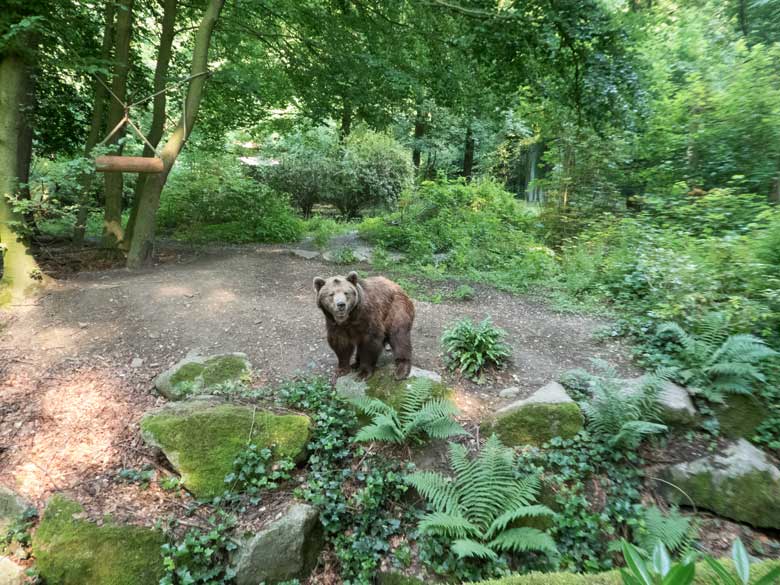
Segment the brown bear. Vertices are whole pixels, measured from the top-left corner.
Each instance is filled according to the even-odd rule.
[[[359,278],[356,272],[352,271],[346,276],[336,276],[325,279],[317,276],[313,281],[317,304],[325,315],[328,343],[339,359],[335,377],[343,376],[350,371],[351,356],[356,353],[356,361],[352,367],[357,370],[360,378],[365,379],[373,373],[385,343],[390,344],[395,360],[395,379],[407,378],[411,369],[412,350],[411,333],[415,312],[412,301],[399,285],[383,277]]]

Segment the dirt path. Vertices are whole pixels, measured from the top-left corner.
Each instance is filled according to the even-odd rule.
[[[0,316],[0,482],[39,502],[50,492],[88,483],[96,491],[109,470],[128,465],[139,446],[137,422],[144,411],[162,401],[150,392],[152,377],[194,348],[204,353],[245,351],[257,369],[257,383],[275,382],[301,372],[331,373],[336,361],[325,341],[323,318],[314,305],[311,281],[314,276],[346,272],[347,268],[294,257],[281,247],[250,247],[182,255],[176,260],[141,273],[116,270],[82,274],[70,280],[60,281],[41,299]],[[593,341],[592,332],[603,323],[591,318],[554,312],[537,302],[479,286],[475,300],[468,302],[417,303],[417,318],[413,333],[415,366],[443,372],[439,341],[444,328],[459,318],[492,316],[495,323],[505,329],[513,349],[513,364],[495,380],[480,387],[451,379],[464,396],[481,407],[492,406],[500,389],[515,384],[527,393],[570,368],[588,365],[588,358],[599,357],[630,371],[624,347]],[[130,367],[135,357],[144,360],[140,367]]]

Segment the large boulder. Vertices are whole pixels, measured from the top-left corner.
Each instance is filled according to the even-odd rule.
[[[37,569],[46,582],[55,585],[147,585],[159,582],[164,573],[160,547],[166,540],[161,531],[135,526],[119,525],[108,523],[101,526],[82,519],[83,509],[79,504],[55,495],[49,502],[42,519],[33,536],[32,543]]]
[[[306,504],[294,504],[284,516],[256,534],[246,536],[239,545],[235,560],[236,578],[236,585],[254,585],[265,582],[269,585],[288,580],[305,578],[315,566],[320,552],[324,544],[324,536],[317,509]]]
[[[211,389],[220,384],[228,382],[244,382],[249,381],[251,374],[251,364],[244,353],[235,353],[201,356],[196,353],[191,353],[167,370],[158,375],[154,380],[154,384],[159,393],[170,400],[182,400],[197,394],[208,394]]]
[[[12,523],[29,507],[29,503],[27,502],[13,491],[0,485],[0,534],[4,534]]]
[[[234,459],[250,442],[259,448],[270,447],[277,458],[289,457],[299,461],[304,456],[310,433],[310,419],[303,415],[290,414],[280,415],[248,407],[201,399],[169,404],[145,415],[141,422],[142,436],[147,443],[161,450],[181,476],[184,487],[198,498],[209,498],[222,494],[225,488],[224,477],[231,472]]]
[[[690,504],[685,494],[692,499],[697,507],[708,509],[722,516],[758,527],[780,529],[780,470],[765,453],[744,439],[740,439],[728,447],[722,454],[708,455],[692,461],[675,464],[662,470],[660,476],[675,487],[661,482],[659,488],[671,504]]]
[[[658,397],[658,402],[660,409],[660,417],[662,422],[671,428],[693,428],[697,422],[697,411],[689,394],[686,389],[670,381],[662,381]],[[624,380],[624,390],[628,392],[635,392],[644,384],[650,381],[647,375],[636,378]]]
[[[529,444],[539,446],[557,436],[570,439],[583,429],[584,418],[579,406],[566,392],[562,385],[556,382],[550,382],[526,398],[514,402],[496,411],[495,418],[487,423],[488,430],[496,433],[506,446],[516,446]]]
[[[715,412],[719,422],[720,433],[724,436],[731,439],[745,438],[749,439],[753,437],[758,427],[765,420],[767,412],[766,408],[756,397],[749,395],[728,395],[723,404],[716,407]]]

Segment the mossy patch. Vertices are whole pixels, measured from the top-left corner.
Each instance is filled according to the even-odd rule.
[[[0,485],[0,533],[5,532],[10,524],[20,516],[29,505],[12,491]]]
[[[719,421],[721,434],[730,439],[744,438],[751,439],[754,435],[758,427],[763,421],[766,415],[766,409],[756,397],[745,395],[731,395],[726,398],[725,404],[716,408],[716,415]]]
[[[80,505],[59,496],[54,496],[49,502],[41,522],[32,539],[37,568],[43,578],[52,585],[146,585],[159,582],[163,574],[163,566],[159,548],[166,541],[162,532],[142,527],[117,525],[109,523],[100,526],[76,517],[84,511]]]
[[[408,386],[413,378],[397,381],[393,376],[393,370],[389,368],[383,368],[377,370],[367,381],[366,395],[380,400],[398,410],[402,402]],[[432,381],[432,396],[436,398],[447,398],[451,397],[451,391],[444,383]]]
[[[622,585],[623,581],[619,570],[589,574],[577,574],[564,572],[550,573],[533,572],[521,575],[513,575],[499,579],[481,582],[481,585]],[[722,582],[708,565],[702,562],[696,564],[694,584],[699,585],[709,585]],[[760,563],[752,564],[750,568],[752,577],[758,580],[776,567],[780,565],[779,561],[767,561]],[[722,563],[731,574],[735,574],[731,562],[723,559]]]
[[[559,436],[566,439],[574,437],[583,428],[584,420],[582,413],[578,405],[572,401],[562,403],[533,403],[525,405],[515,410],[499,415],[493,421],[489,421],[486,426],[489,431],[496,433],[504,444],[508,446],[529,445],[540,446],[554,437]]]
[[[302,415],[280,415],[235,405],[194,401],[190,403],[180,403],[145,416],[140,424],[145,440],[161,449],[181,475],[183,485],[198,498],[210,498],[221,494],[225,490],[224,478],[231,470],[234,459],[250,440],[260,448],[273,446],[274,456],[301,459],[310,434],[310,419]]]
[[[201,376],[204,370],[204,366],[199,363],[188,363],[180,367],[170,379],[170,383],[175,386],[185,383],[195,383],[197,379]]]
[[[250,381],[251,375],[251,365],[245,354],[239,353],[210,356],[188,355],[171,368],[160,374],[155,380],[155,386],[160,393],[170,400],[184,400],[194,395],[207,394],[217,386],[228,382],[245,383]]]

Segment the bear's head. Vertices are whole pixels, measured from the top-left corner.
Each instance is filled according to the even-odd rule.
[[[332,317],[336,323],[341,324],[347,320],[352,312],[361,302],[362,289],[358,281],[358,274],[352,270],[346,277],[340,275],[324,279],[316,276],[313,281],[317,303],[324,313]]]

